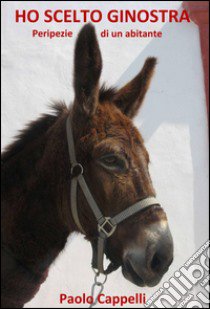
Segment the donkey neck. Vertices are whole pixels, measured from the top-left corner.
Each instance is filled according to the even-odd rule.
[[[70,180],[68,170],[70,169],[69,162],[65,128],[65,122],[68,114],[66,108],[56,119],[46,132],[32,142],[31,146],[27,145],[19,153],[6,163],[3,169],[4,186],[2,190],[4,202],[3,209],[4,218],[2,219],[3,237],[3,241],[18,259],[25,265],[35,273],[42,273],[47,269],[64,247],[66,243],[68,235],[74,231],[73,223],[66,222],[67,212],[69,206],[68,194]],[[15,180],[11,181],[13,173]]]

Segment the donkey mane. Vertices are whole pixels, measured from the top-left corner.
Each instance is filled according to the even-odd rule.
[[[63,102],[56,102],[49,106],[53,113],[51,114],[44,114],[36,120],[31,122],[27,125],[25,129],[18,131],[20,132],[16,137],[15,141],[10,145],[6,148],[1,157],[1,159],[2,163],[6,163],[7,161],[18,153],[22,151],[26,145],[31,142],[40,137],[40,135],[45,134],[50,127],[55,123],[57,119],[67,108],[66,104]]]
[[[26,145],[31,142],[40,137],[40,135],[45,134],[48,130],[56,121],[59,116],[64,112],[68,110],[66,104],[62,101],[56,102],[50,105],[50,108],[53,114],[44,114],[36,120],[31,122],[27,125],[25,129],[19,131],[20,133],[16,136],[15,140],[12,144],[8,146],[2,154],[1,159],[2,163],[6,163],[7,161],[18,153],[22,151]],[[117,89],[112,87],[108,88],[103,84],[99,91],[99,101],[102,103],[108,100],[111,101],[114,96],[115,96]]]

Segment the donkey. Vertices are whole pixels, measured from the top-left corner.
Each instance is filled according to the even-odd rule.
[[[156,197],[148,169],[149,157],[142,137],[132,122],[142,103],[152,78],[156,63],[156,58],[148,58],[139,74],[121,89],[100,87],[99,83],[102,67],[101,55],[94,27],[90,24],[86,24],[79,33],[75,47],[74,80],[75,99],[70,109],[62,102],[53,104],[53,113],[41,117],[30,124],[2,154],[2,268],[2,308],[20,308],[34,297],[41,285],[47,278],[49,267],[64,248],[69,235],[74,232],[81,232],[72,215],[69,189],[72,182],[71,169],[66,131],[66,121],[70,116],[77,160],[82,164],[84,178],[96,202],[105,216],[111,217],[126,209],[131,205],[148,197]],[[171,265],[173,258],[173,242],[165,212],[159,205],[155,204],[133,215],[117,226],[115,233],[108,238],[105,247],[106,256],[116,268],[121,266],[124,277],[139,286],[154,286],[158,284]],[[93,245],[98,235],[97,222],[80,186],[77,193],[78,216],[86,239]]]

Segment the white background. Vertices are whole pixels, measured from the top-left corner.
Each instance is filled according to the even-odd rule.
[[[142,133],[151,157],[150,170],[159,199],[167,212],[175,244],[175,260],[170,270],[164,278],[166,281],[208,238],[208,159],[207,122],[199,34],[198,27],[194,23],[171,24],[167,23],[145,24],[111,24],[105,20],[96,26],[98,36],[104,28],[121,30],[136,29],[142,30],[161,29],[163,33],[163,39],[129,39],[99,38],[104,64],[102,81],[107,81],[109,85],[121,85],[135,75],[143,64],[147,56],[157,56],[159,64],[144,105],[135,122]],[[73,52],[76,35],[82,24],[43,24],[41,20],[35,24],[15,23],[15,9],[39,9],[40,15],[46,8],[59,9],[99,8],[105,12],[114,8],[123,9],[180,8],[181,1],[166,1],[114,2],[104,1],[103,3],[87,2],[53,1],[25,2],[16,2],[2,3],[2,115],[2,148],[13,140],[13,136],[29,121],[37,118],[39,114],[48,110],[48,104],[51,99],[63,99],[69,104],[73,98],[72,77]],[[59,307],[59,294],[79,295],[84,292],[88,294],[93,280],[93,275],[90,268],[91,256],[91,249],[89,244],[79,236],[71,236],[64,251],[52,266],[48,278],[36,296],[26,307]],[[146,292],[148,297],[156,291],[158,287],[151,289],[141,289],[126,281],[119,270],[110,276],[104,292],[111,295],[131,295],[137,292]],[[72,29],[75,37],[63,39],[32,38],[31,29],[46,30],[47,28],[54,30]],[[60,305],[60,307],[72,307],[69,305]]]

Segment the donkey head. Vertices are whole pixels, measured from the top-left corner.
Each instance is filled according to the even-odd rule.
[[[98,205],[105,216],[113,216],[136,202],[149,196],[155,196],[155,192],[153,187],[148,168],[149,162],[149,156],[141,136],[133,124],[131,119],[137,114],[147,91],[156,63],[156,58],[148,58],[139,74],[131,81],[119,90],[99,88],[99,80],[102,68],[102,58],[93,25],[87,24],[81,31],[76,42],[74,80],[75,98],[72,113],[72,118],[77,160],[84,165],[84,177]],[[144,211],[131,217],[117,227],[115,234],[107,240],[106,256],[114,263],[122,266],[122,270],[125,277],[132,282],[140,286],[153,286],[157,284],[168,269],[173,259],[173,242],[168,226],[166,214],[163,209],[157,206],[153,206]],[[79,191],[78,198],[78,204],[80,220],[85,231],[87,239],[93,242],[97,234],[97,225],[94,217],[83,194]]]

